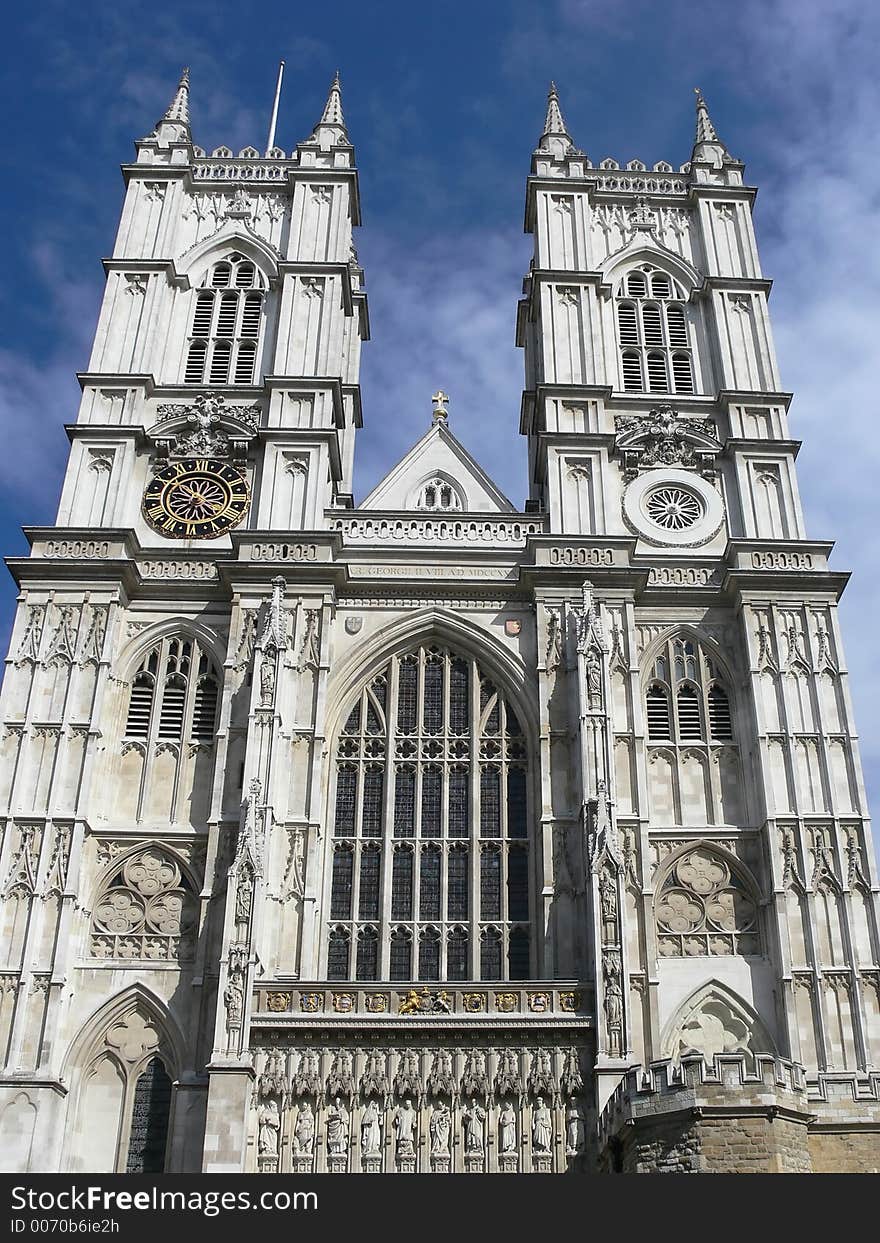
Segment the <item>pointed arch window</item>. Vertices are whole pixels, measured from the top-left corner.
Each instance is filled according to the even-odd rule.
[[[616,296],[617,325],[621,364],[621,380],[624,391],[687,394],[695,391],[692,341],[683,289],[668,274],[645,265],[625,275],[618,286]]]
[[[730,742],[734,739],[733,718],[729,690],[725,685],[712,658],[694,638],[679,635],[671,637],[655,657],[649,673],[649,680],[645,694],[645,712],[649,742],[669,741],[687,743]]]
[[[258,349],[262,330],[266,284],[263,274],[243,255],[236,253],[213,265],[195,296],[183,381],[188,384],[235,385],[253,385],[257,380]]]
[[[446,479],[441,476],[436,476],[425,482],[421,488],[416,503],[417,509],[435,512],[453,512],[462,510],[461,500],[456,488]]]
[[[196,640],[177,635],[164,638],[144,655],[132,681],[125,727],[125,739],[179,742],[211,745],[215,737],[219,702],[220,677],[211,657]]]
[[[510,703],[474,661],[442,646],[421,645],[396,657],[362,689],[337,742],[332,858],[327,877],[327,970],[355,972],[357,978],[439,980],[528,978],[530,955],[530,798],[525,734]],[[377,933],[376,960],[360,949],[353,962],[342,954],[341,937],[361,947],[360,934],[367,927]]]

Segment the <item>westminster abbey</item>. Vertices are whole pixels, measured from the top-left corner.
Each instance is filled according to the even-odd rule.
[[[694,147],[686,164],[591,161],[569,134],[554,86],[526,185],[525,227],[535,243],[514,327],[526,371],[518,429],[528,443],[527,501],[519,511],[457,439],[451,399],[426,388],[424,435],[368,496],[355,503],[351,476],[362,411],[358,359],[370,332],[365,281],[352,240],[361,212],[355,159],[336,78],[317,126],[295,149],[204,150],[193,143],[186,72],[167,111],[124,169],[126,192],[54,526],[26,528],[31,554],[7,562],[20,592],[0,703],[0,1038],[0,1154],[9,1171],[339,1173],[822,1171],[880,1170],[880,934],[878,885],[837,608],[847,577],[803,528],[786,394],[778,373],[751,212],[755,195],[697,93]]]

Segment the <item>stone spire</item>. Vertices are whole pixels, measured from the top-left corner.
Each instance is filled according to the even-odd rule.
[[[326,103],[322,115],[309,140],[310,143],[317,143],[324,149],[339,145],[350,145],[346,129],[342,106],[340,77],[337,71],[331,84]]]
[[[183,69],[179,82],[171,102],[149,138],[156,141],[160,147],[172,144],[172,143],[191,142],[189,104],[189,67]]]
[[[575,150],[573,141],[567,130],[559,103],[558,93],[555,82],[551,81],[548,96],[547,107],[543,133],[538,144],[537,151],[549,152],[558,158],[567,155]]]
[[[719,138],[709,114],[707,104],[699,87],[695,88],[696,101],[696,132],[692,160],[706,162],[717,165],[731,158],[723,143]]]
[[[190,122],[189,107],[189,67],[184,67],[175,94],[163,118],[164,121],[179,122],[189,126]]]

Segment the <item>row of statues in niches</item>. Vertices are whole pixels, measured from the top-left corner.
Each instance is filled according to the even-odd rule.
[[[331,1172],[429,1171],[450,1172],[455,1169],[502,1169],[543,1172],[569,1168],[584,1154],[586,1113],[578,1097],[552,1101],[543,1097],[491,1100],[485,1098],[418,1100],[406,1097],[396,1102],[371,1096],[360,1103],[338,1095],[327,1099],[306,1097],[287,1108],[274,1097],[262,1098],[257,1108],[257,1164],[262,1172],[278,1172],[281,1168],[303,1173],[325,1168]]]

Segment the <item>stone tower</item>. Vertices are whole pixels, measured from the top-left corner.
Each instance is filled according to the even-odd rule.
[[[192,142],[186,72],[168,110],[125,169],[126,195],[55,527],[28,530],[32,555],[9,562],[21,592],[1,696],[2,904],[0,1151],[6,1169],[332,1173],[877,1168],[880,1035],[877,881],[836,609],[847,576],[827,569],[829,546],[805,539],[788,427],[742,166],[719,140],[699,92],[694,152],[686,166],[592,163],[568,135],[554,87],[527,186],[526,225],[536,242],[516,325],[527,373],[519,427],[529,442],[529,499],[519,512],[453,434],[448,396],[438,389],[425,435],[357,507],[351,495],[360,348],[370,325],[351,229],[360,223],[357,174],[336,78],[317,127],[295,150],[203,151]]]

